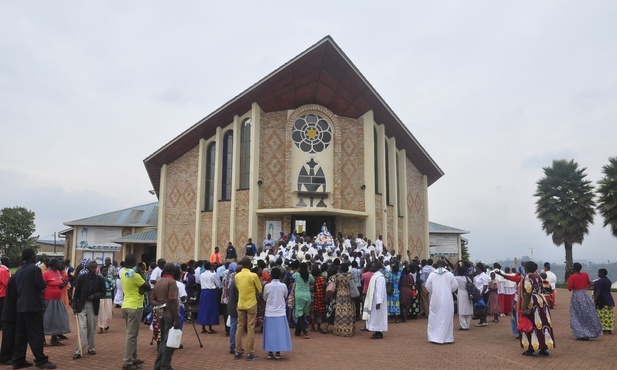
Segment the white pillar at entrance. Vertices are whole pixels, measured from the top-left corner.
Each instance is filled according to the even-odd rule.
[[[157,237],[156,258],[163,258],[164,243],[165,223],[166,200],[167,176],[167,164],[162,164],[161,169],[159,191],[159,209],[158,214]]]
[[[374,175],[375,163],[373,150],[365,150],[369,148],[374,148],[374,120],[373,111],[369,111],[361,117],[364,125],[364,146],[364,180],[363,184],[365,187],[364,191],[365,207],[365,212],[369,213],[365,221],[365,229],[366,235],[372,238],[376,237],[376,229],[375,225],[376,221],[375,216],[375,192],[376,194]]]

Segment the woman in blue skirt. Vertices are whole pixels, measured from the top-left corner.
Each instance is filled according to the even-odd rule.
[[[264,287],[263,297],[266,302],[263,338],[263,350],[268,351],[267,359],[282,359],[281,351],[292,351],[291,337],[286,316],[286,299],[288,295],[287,286],[279,281],[281,274],[280,269],[274,268],[271,271],[272,281]]]
[[[221,288],[221,283],[213,270],[210,262],[205,262],[203,267],[207,270],[200,275],[201,289],[202,287],[200,298],[197,321],[202,325],[202,333],[216,334],[216,331],[213,330],[212,325],[219,325],[219,302],[217,289]],[[208,330],[206,330],[206,325],[208,326]]]

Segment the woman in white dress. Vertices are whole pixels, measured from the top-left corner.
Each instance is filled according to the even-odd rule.
[[[466,275],[467,270],[463,265],[459,265],[457,270],[457,274],[456,278],[458,285],[458,293],[457,295],[459,323],[459,330],[467,330],[469,329],[473,314],[473,303],[469,296],[468,292],[466,288],[466,284],[470,278]]]

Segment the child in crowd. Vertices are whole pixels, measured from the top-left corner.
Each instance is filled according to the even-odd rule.
[[[491,272],[490,277],[491,279],[488,286],[489,297],[488,301],[488,314],[493,316],[493,323],[499,323],[499,315],[501,311],[499,300],[498,289],[498,285],[499,283],[494,272]]]
[[[542,280],[542,294],[547,302],[547,303],[551,309],[553,306],[553,295],[552,297],[553,290],[550,283],[547,279],[547,274],[545,273],[541,273],[540,276]]]

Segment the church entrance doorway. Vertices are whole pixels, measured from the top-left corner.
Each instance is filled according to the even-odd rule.
[[[334,228],[335,224],[334,223],[335,219],[331,216],[311,216],[297,215],[292,217],[292,229],[296,230],[298,235],[307,235],[315,237],[321,232],[322,225],[325,223],[331,235],[335,236],[336,232]]]

